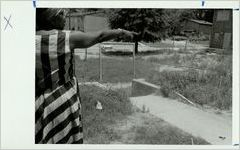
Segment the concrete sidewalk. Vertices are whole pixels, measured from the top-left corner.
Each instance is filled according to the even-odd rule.
[[[131,97],[130,99],[132,103],[141,109],[144,107],[150,110],[150,114],[154,115],[187,132],[195,136],[201,137],[210,143],[216,145],[232,145],[232,122],[231,117],[221,115],[208,112],[188,105],[177,101],[159,96],[151,95],[147,95],[149,96]]]

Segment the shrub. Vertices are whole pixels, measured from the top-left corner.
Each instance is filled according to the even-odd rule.
[[[161,94],[165,97],[169,97],[170,93],[170,89],[166,86],[163,87],[159,90],[161,90]]]

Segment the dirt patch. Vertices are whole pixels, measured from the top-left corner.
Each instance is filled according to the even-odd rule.
[[[117,141],[112,141],[111,144],[124,144],[135,143],[134,139],[136,135],[135,131],[131,130],[132,128],[137,126],[145,124],[144,123],[144,118],[146,118],[146,114],[141,113],[137,112],[136,112],[129,116],[125,119],[118,122],[118,123],[114,125],[114,130],[119,134],[121,138]]]

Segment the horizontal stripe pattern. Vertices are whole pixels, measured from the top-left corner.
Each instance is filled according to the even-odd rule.
[[[69,105],[65,103],[69,103],[72,102],[67,100],[69,100],[73,97],[77,95],[76,94],[74,90],[74,88],[69,89],[66,93],[65,93],[61,95],[59,96],[61,97],[55,98],[57,99],[53,98],[54,100],[55,101],[44,107],[45,111],[44,112],[44,118],[50,115],[53,111],[57,109],[64,104]],[[59,94],[61,94],[60,92]]]
[[[83,138],[81,118],[81,107],[77,81],[76,77],[72,76],[74,75],[73,64],[74,66],[73,54],[69,47],[69,31],[62,31],[46,32],[40,31],[36,37],[36,88],[35,111],[35,144],[64,144],[68,143],[79,144],[83,143]]]
[[[82,141],[83,137],[83,133],[79,134],[71,135],[68,140],[67,143],[78,144],[83,144],[83,139]],[[61,142],[60,140],[59,142]]]
[[[77,134],[74,131],[70,132],[64,128],[67,124],[69,126],[67,127],[79,128],[79,135],[82,131],[81,120],[80,100],[79,102],[78,94],[76,91],[75,87],[72,87],[72,88],[68,90],[66,88],[66,92],[62,95],[66,95],[64,96],[59,96],[59,98],[52,102],[51,100],[52,96],[48,96],[48,100],[44,101],[44,106],[46,103],[47,107],[38,107],[39,109],[35,111],[38,112],[41,108],[43,113],[39,113],[40,117],[36,116],[36,118],[39,118],[36,123],[36,128],[35,126],[36,134],[36,143],[47,143],[56,142],[60,139],[64,137],[61,137],[66,134],[68,132],[73,134]],[[39,100],[44,99],[44,96],[40,96]],[[57,101],[61,98],[61,102]],[[68,139],[63,141],[68,142]],[[69,139],[71,135],[69,133]],[[61,134],[56,134],[59,132]],[[62,90],[58,90],[58,92],[60,91]]]
[[[79,137],[77,134],[77,133],[81,132],[82,134],[81,130],[83,129],[77,127],[73,127],[75,128],[70,128],[72,129],[68,130],[68,133],[63,137],[65,138],[63,138],[57,142],[58,144],[69,143],[78,142],[76,141],[80,140],[80,138],[84,138],[83,137],[81,133]]]
[[[62,137],[66,137],[68,134],[69,133],[72,135],[74,134],[72,133],[70,133],[71,129],[72,129],[76,128],[77,130],[77,134],[80,130],[80,126],[79,121],[78,119],[80,118],[77,118],[73,121],[72,122],[68,122],[69,118],[68,120],[69,116],[65,121],[64,119],[64,123],[63,121],[61,126],[57,126],[56,129],[57,130],[61,129],[61,131],[54,135],[53,138],[56,143],[60,141],[62,139],[64,138]],[[73,118],[78,115],[71,115],[73,114],[69,115]],[[61,143],[66,143],[67,141],[63,142]],[[66,128],[63,128],[64,127]]]
[[[51,122],[47,124],[44,130],[45,133],[48,133],[50,131],[51,127],[54,128],[62,122],[63,122],[66,117],[66,114],[77,113],[78,113],[77,116],[78,118],[79,113],[78,108],[79,110],[78,103],[79,102],[75,102],[71,108],[68,108],[62,113],[55,118]],[[43,138],[45,138],[44,136]]]

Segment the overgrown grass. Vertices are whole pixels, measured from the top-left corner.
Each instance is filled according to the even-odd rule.
[[[174,90],[179,92],[192,101],[201,105],[209,105],[221,109],[230,109],[232,105],[232,60],[230,56],[222,56],[216,58],[216,63],[205,64],[206,70],[202,71],[191,69],[183,71],[173,71],[153,72],[149,75],[148,80],[153,83],[158,84],[162,87],[164,95],[168,96],[170,92]],[[206,63],[205,61],[201,63]]]
[[[103,73],[103,82],[109,82],[113,83],[122,82],[131,82],[133,78],[133,62],[132,58],[128,57],[123,57],[121,58],[104,58],[102,59]],[[81,60],[76,56],[76,67],[76,74],[80,82],[81,81],[99,81],[99,59],[95,58],[90,58],[86,61],[85,62]],[[150,63],[146,62],[140,58],[136,58],[135,62],[136,68],[136,78],[142,78],[147,77],[149,72],[153,69],[153,65]]]
[[[207,144],[209,143],[200,138],[196,137],[177,128],[158,118],[146,113],[138,112],[141,110],[134,108],[128,98],[127,93],[122,89],[117,91],[109,90],[105,90],[95,86],[91,86],[81,85],[80,88],[80,92],[82,104],[82,120],[83,124],[84,144],[110,144],[114,142],[125,144],[192,144],[192,139],[194,142],[194,144]],[[96,105],[97,101],[101,102],[103,109],[99,110],[96,109]],[[127,123],[123,124],[124,128],[118,129],[118,123],[122,121]],[[128,116],[131,116],[132,120],[128,120]],[[130,125],[130,127],[124,127]]]
[[[155,57],[151,57],[146,61],[140,57],[137,57],[136,61],[136,78],[147,78],[148,81],[158,84],[162,87],[162,91],[165,96],[171,96],[171,91],[177,91],[179,92],[192,101],[201,105],[209,105],[221,109],[231,109],[232,103],[232,55],[201,55],[195,54],[187,55],[183,55],[176,53],[160,59]],[[131,82],[133,78],[133,62],[131,57],[118,57],[108,58],[104,57],[102,62],[103,62],[103,82],[109,82],[113,83],[122,82]],[[90,58],[85,62],[76,57],[76,74],[80,82],[81,81],[99,81],[99,60],[96,58]],[[198,68],[196,69],[190,69],[182,71],[164,71],[160,73],[152,70],[154,70],[154,63],[170,65],[181,66],[186,66],[190,68]]]
[[[157,42],[152,42],[154,43],[150,42],[141,42],[144,44],[151,47],[164,48],[172,47],[173,45],[170,43],[166,43],[159,41]]]
[[[181,55],[175,52],[175,53],[170,54],[172,55],[166,55],[166,56],[161,58],[155,57],[151,57],[147,58],[147,62],[148,60],[149,62],[163,65],[179,65],[179,60],[180,62]]]
[[[132,113],[132,105],[127,95],[124,91],[120,90],[116,91],[110,90],[104,90],[98,87],[94,86],[81,86],[80,88],[80,92],[82,104],[82,115],[83,125],[84,143],[91,144],[107,144],[111,142],[111,141],[118,140],[120,137],[118,133],[114,131],[114,129],[110,127],[111,125],[115,124],[117,120],[120,120],[124,118]],[[96,108],[96,104],[98,100],[102,105],[103,109],[101,110],[97,110]]]
[[[172,65],[178,67],[186,67],[204,70],[209,69],[213,69],[213,71],[215,66],[216,66],[223,61],[227,61],[222,63],[230,64],[231,66],[231,62],[232,56],[230,55],[208,55],[205,53],[201,54],[197,53],[189,54],[183,54],[176,52],[175,52],[168,55],[164,55],[160,57],[157,57],[155,56],[147,58],[147,60],[148,62],[162,65]]]
[[[132,130],[134,130],[136,134],[134,140],[137,141],[138,144],[160,144],[169,145],[169,144],[173,145],[177,144],[190,145],[194,144],[195,145],[208,145],[209,143],[203,139],[198,137],[195,137],[190,134],[183,131],[173,126],[168,125],[167,123],[162,120],[158,118],[154,118],[154,117],[150,119],[149,118],[145,118],[144,122],[144,126],[140,126],[132,128]]]

